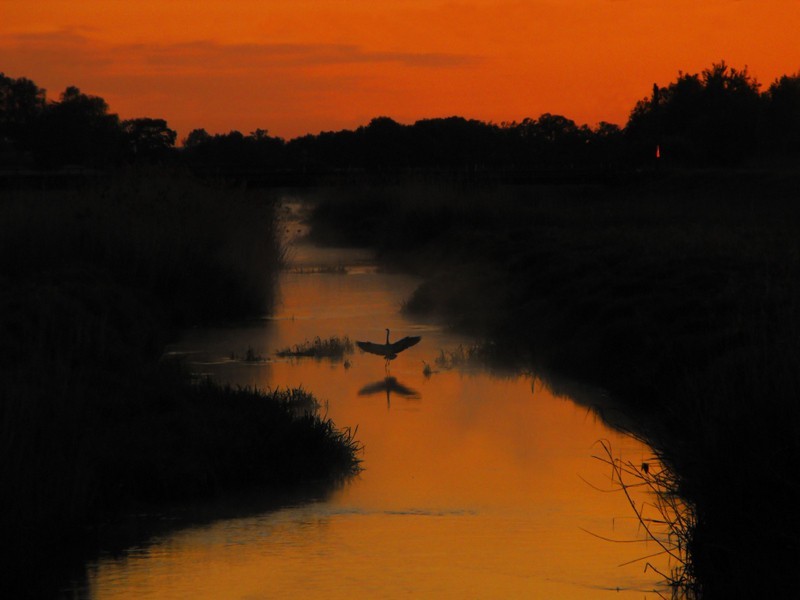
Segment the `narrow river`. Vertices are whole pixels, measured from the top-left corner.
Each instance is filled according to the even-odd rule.
[[[302,502],[290,502],[237,517],[212,520],[151,538],[145,544],[93,561],[78,596],[106,600],[121,598],[195,599],[316,598],[656,598],[660,577],[640,560],[659,551],[655,543],[646,541],[623,494],[614,490],[609,467],[592,457],[602,453],[597,441],[608,439],[615,453],[638,464],[650,459],[650,449],[606,427],[590,410],[566,397],[558,397],[533,377],[495,375],[479,368],[444,370],[425,375],[424,361],[436,372],[435,357],[469,343],[438,326],[402,316],[399,308],[419,282],[411,277],[380,272],[363,251],[321,249],[296,243],[291,250],[291,266],[279,279],[279,304],[273,318],[236,327],[189,331],[170,351],[188,356],[195,370],[228,382],[265,388],[303,386],[325,403],[322,409],[340,427],[357,427],[357,437],[363,444],[363,473],[340,488]],[[393,340],[408,335],[422,335],[422,342],[400,354],[386,374],[383,358],[355,351],[347,361],[276,358],[275,350],[310,340],[338,336],[382,342],[388,326]],[[649,558],[660,569],[668,568],[665,558]],[[263,357],[260,361],[243,360],[248,351]]]

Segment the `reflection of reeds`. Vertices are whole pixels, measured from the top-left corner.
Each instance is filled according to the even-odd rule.
[[[325,358],[334,359],[343,359],[346,355],[353,354],[355,345],[346,335],[342,337],[334,336],[326,339],[322,339],[318,336],[311,341],[307,340],[301,344],[296,345],[278,350],[275,355],[283,358],[292,357],[311,357],[319,359]]]
[[[231,352],[230,356],[230,360],[234,361],[253,362],[262,362],[266,359],[256,350],[249,346],[243,355],[239,355],[235,352]]]

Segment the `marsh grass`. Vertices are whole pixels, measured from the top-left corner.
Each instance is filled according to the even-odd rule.
[[[477,343],[468,345],[460,344],[454,349],[448,350],[440,349],[439,355],[436,356],[433,362],[436,367],[446,370],[478,368],[485,368],[497,363],[497,352],[492,343]]]
[[[335,336],[326,339],[322,339],[318,336],[311,341],[307,340],[302,343],[276,351],[277,356],[283,358],[306,358],[342,360],[348,355],[354,354],[355,346],[347,335],[341,337]]]

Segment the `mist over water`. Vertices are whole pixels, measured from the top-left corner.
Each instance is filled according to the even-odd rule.
[[[623,494],[599,491],[614,489],[607,466],[591,457],[599,453],[598,440],[608,440],[616,453],[637,463],[650,459],[649,448],[610,429],[584,407],[552,393],[537,379],[524,376],[497,376],[479,368],[436,370],[435,357],[471,342],[436,325],[401,316],[400,306],[420,282],[412,277],[381,272],[364,251],[314,248],[298,239],[290,250],[290,267],[280,276],[278,306],[272,318],[231,327],[189,330],[169,352],[186,356],[195,371],[232,384],[265,388],[304,386],[324,404],[321,408],[340,427],[357,427],[357,437],[363,444],[363,473],[330,494],[264,511],[210,521],[158,537],[120,557],[101,558],[90,566],[87,585],[79,595],[100,599],[131,597],[164,598],[340,598],[369,597],[502,598],[521,597],[598,598],[614,591],[615,597],[656,599],[659,576],[640,563],[618,566],[659,551],[654,543],[613,543],[596,536],[626,541],[644,539]],[[383,343],[388,327],[393,341],[407,335],[422,335],[422,342],[402,352],[387,368],[382,358],[357,351],[342,359],[276,358],[275,351],[309,340],[344,336]],[[294,221],[286,226],[294,235],[305,233]],[[649,558],[663,570],[667,561]],[[424,374],[426,362],[435,372]]]

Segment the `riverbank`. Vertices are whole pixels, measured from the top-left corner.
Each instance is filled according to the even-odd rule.
[[[6,191],[0,199],[0,430],[3,540],[7,572],[16,574],[3,589],[36,598],[51,592],[42,564],[54,565],[77,546],[87,526],[124,511],[250,487],[281,488],[311,481],[334,481],[358,470],[357,445],[352,436],[316,414],[314,398],[302,391],[258,392],[195,382],[181,365],[162,359],[164,345],[182,327],[266,314],[273,304],[274,279],[283,260],[272,203],[262,195],[203,187],[188,178],[153,172],[118,174],[72,191]]]
[[[800,178],[796,173],[752,172],[655,173],[650,180],[615,186],[457,188],[448,185],[342,189],[322,192],[313,223],[318,239],[373,245],[387,263],[425,275],[428,279],[407,302],[406,310],[443,315],[453,325],[497,343],[508,359],[602,386],[619,398],[675,475],[674,489],[693,509],[687,568],[693,592],[703,597],[771,597],[794,593],[793,565],[799,553],[796,540],[800,527],[794,508],[800,498],[798,425],[800,421],[798,369],[800,341],[796,325],[800,298],[800,210],[796,195]]]

